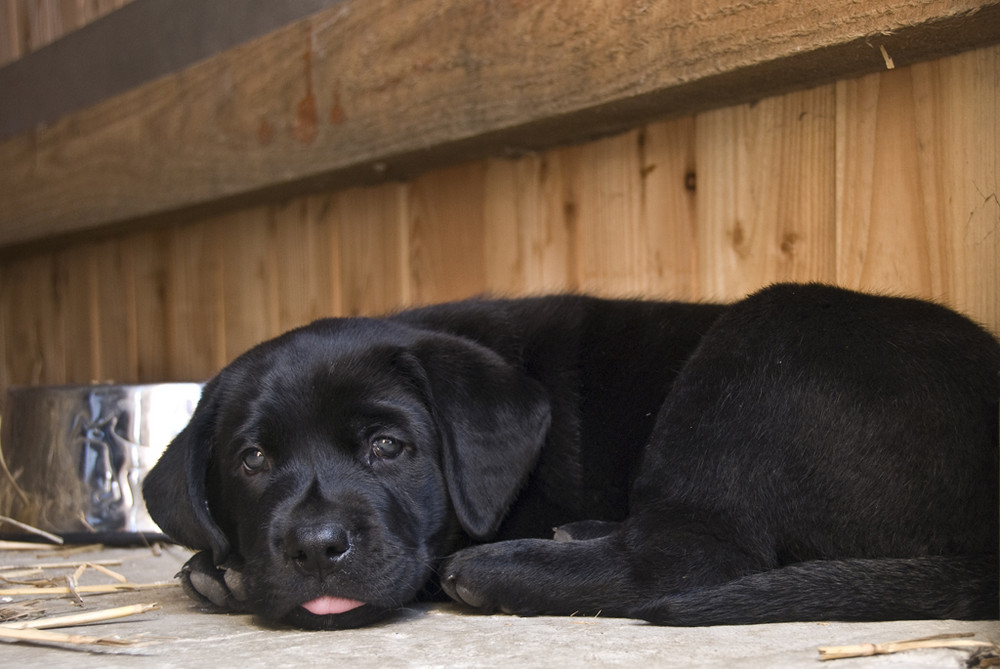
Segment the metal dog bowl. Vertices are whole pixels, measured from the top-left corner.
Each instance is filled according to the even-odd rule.
[[[201,394],[201,383],[169,383],[149,385],[115,385],[16,387],[8,389],[0,441],[7,472],[0,471],[0,513],[72,540],[77,537],[105,541],[161,533],[146,511],[141,489],[142,480],[167,445],[188,422]]]

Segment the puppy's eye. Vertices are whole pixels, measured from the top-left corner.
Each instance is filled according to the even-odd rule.
[[[404,447],[403,443],[396,440],[390,437],[377,437],[372,441],[371,448],[372,452],[378,459],[392,459],[399,456],[402,452]]]
[[[267,459],[263,452],[258,448],[249,448],[243,452],[241,459],[244,468],[247,473],[254,474],[264,471],[267,467]]]

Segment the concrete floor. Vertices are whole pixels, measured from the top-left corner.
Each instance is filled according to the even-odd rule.
[[[71,630],[84,634],[143,639],[146,644],[118,649],[74,649],[5,643],[0,655],[4,667],[263,667],[310,666],[322,661],[334,666],[467,667],[534,667],[597,666],[782,668],[787,667],[828,667],[832,669],[855,669],[861,667],[964,667],[969,653],[942,649],[911,651],[895,655],[819,662],[817,646],[888,642],[947,633],[972,632],[980,639],[1000,641],[999,622],[922,621],[869,624],[807,623],[711,628],[663,628],[629,620],[597,618],[526,618],[471,615],[449,605],[415,606],[388,623],[360,630],[316,632],[261,627],[249,616],[202,613],[176,586],[162,589],[82,596],[85,610],[158,601],[162,609],[125,620]],[[63,560],[123,559],[122,566],[110,567],[135,583],[169,581],[188,555],[173,547],[157,557],[148,549],[106,549],[64,557],[54,554],[38,557],[34,551],[0,551],[0,565],[18,565]],[[39,601],[48,615],[81,610],[66,598],[14,597],[14,602]],[[80,584],[113,582],[106,576],[88,569]],[[0,600],[0,609],[10,606],[10,598]],[[62,575],[73,570],[51,571]]]

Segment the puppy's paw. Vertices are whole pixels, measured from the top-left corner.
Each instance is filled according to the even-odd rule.
[[[630,571],[611,524],[587,524],[576,527],[569,535],[574,539],[566,541],[535,539],[520,539],[476,546],[460,551],[444,562],[440,571],[442,588],[453,599],[485,612],[501,612],[524,616],[543,615],[596,614],[620,615],[632,606],[636,591],[642,591],[630,579]],[[592,538],[579,540],[580,535]]]
[[[545,560],[546,549],[559,546],[551,540],[523,539],[476,546],[460,551],[447,560],[441,569],[441,585],[446,594],[456,601],[477,609],[485,614],[499,612],[524,616],[551,613],[550,593],[540,592],[539,584],[544,571],[536,562],[536,557]]]
[[[214,607],[225,611],[240,612],[246,610],[246,593],[241,572],[234,566],[226,565],[216,568],[210,551],[201,551],[188,560],[177,575],[184,591],[190,598],[202,605]]]
[[[460,551],[447,560],[442,568],[441,585],[447,595],[458,602],[479,610],[484,613],[492,613],[500,609],[489,590],[489,569],[484,565],[483,546]]]

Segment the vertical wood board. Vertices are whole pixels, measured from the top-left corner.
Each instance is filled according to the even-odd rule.
[[[595,142],[431,172],[413,181],[291,199],[146,231],[122,233],[0,260],[0,383],[86,383],[92,380],[151,381],[204,379],[252,344],[323,315],[382,313],[406,305],[466,297],[487,291],[516,295],[562,290],[684,299],[730,299],[777,280],[824,280],[852,287],[930,297],[952,304],[1000,334],[1000,206],[997,201],[1000,148],[1000,49],[995,47],[872,76],[646,126]]]

